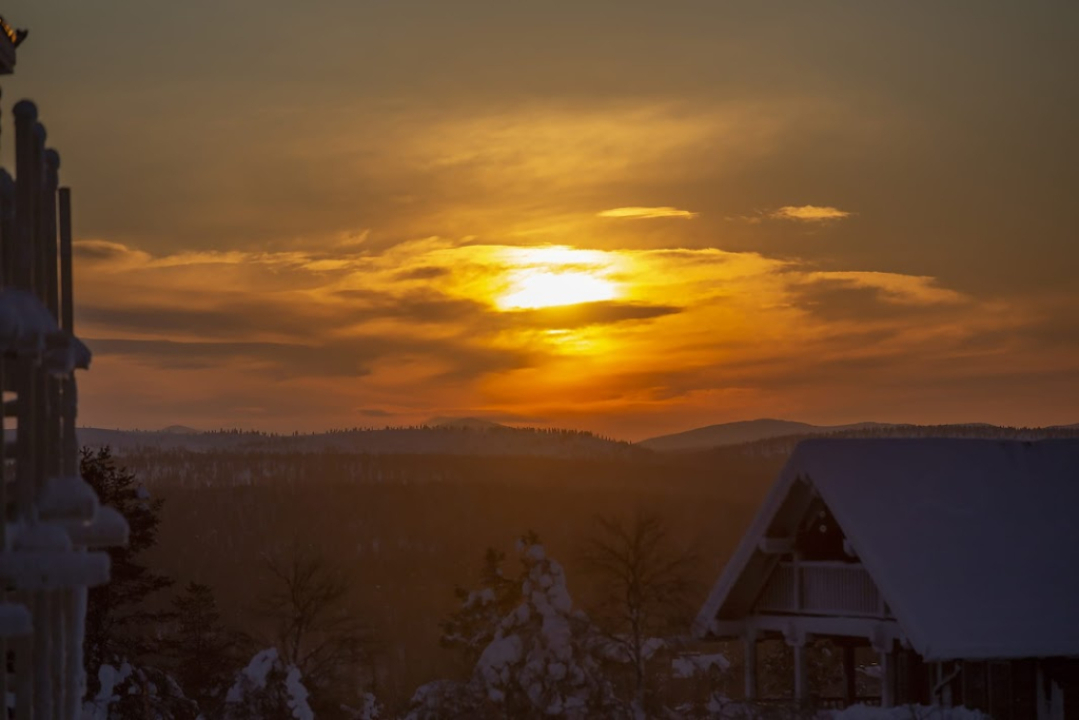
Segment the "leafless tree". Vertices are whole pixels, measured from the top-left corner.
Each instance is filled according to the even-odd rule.
[[[646,664],[650,654],[649,640],[673,634],[683,635],[688,627],[694,588],[693,571],[698,559],[692,549],[678,546],[671,537],[667,526],[658,514],[638,512],[628,519],[612,517],[597,517],[595,531],[588,544],[584,559],[599,589],[593,616],[614,647],[632,666],[634,695],[637,702],[643,702],[647,688]]]
[[[315,699],[317,694],[333,694],[348,669],[358,669],[364,663],[370,643],[370,633],[350,608],[352,588],[345,574],[328,563],[323,556],[310,548],[296,547],[286,553],[268,556],[267,563],[271,582],[259,601],[260,613],[271,622],[276,646],[285,665],[295,665],[302,674]]]

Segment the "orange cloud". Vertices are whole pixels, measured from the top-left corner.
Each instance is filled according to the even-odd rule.
[[[697,217],[698,213],[667,206],[661,207],[621,207],[602,211],[597,213],[597,217],[606,218],[631,219],[674,218],[690,219]]]
[[[808,222],[819,222],[843,219],[849,217],[852,213],[830,206],[803,205],[805,206],[784,206],[770,213],[773,218]]]
[[[233,424],[288,430],[359,424],[354,408],[376,406],[393,414],[386,422],[418,422],[434,414],[520,415],[610,431],[647,424],[643,418],[688,417],[742,407],[780,413],[779,398],[805,403],[828,387],[841,396],[844,388],[920,380],[917,367],[933,366],[938,375],[1041,366],[1048,358],[1014,345],[1014,330],[1032,322],[1029,313],[1007,304],[988,302],[944,286],[932,277],[850,270],[820,271],[801,260],[713,249],[580,249],[565,245],[529,247],[423,238],[379,250],[344,252],[330,244],[325,252],[190,252],[156,255],[118,244],[84,244],[78,272],[78,327],[98,356],[84,383],[86,422],[123,426],[117,392],[156,398],[161,426],[173,421],[208,427],[230,416]],[[254,413],[267,396],[283,393],[305,397],[309,404],[284,416]],[[543,278],[542,294],[526,303],[504,302],[530,278]],[[561,276],[613,290],[597,295],[558,287]]]

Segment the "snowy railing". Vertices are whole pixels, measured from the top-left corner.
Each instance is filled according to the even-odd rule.
[[[80,716],[85,684],[83,645],[88,588],[109,581],[109,557],[94,549],[126,543],[128,528],[122,516],[108,508],[100,508],[94,490],[79,476],[74,369],[89,367],[90,351],[73,335],[72,258],[69,192],[58,187],[59,154],[45,147],[46,134],[33,104],[24,100],[15,106],[16,178],[0,169],[0,387],[3,391],[0,430],[0,656],[7,666],[0,669],[0,695],[17,720],[36,718],[74,720]]]
[[[765,587],[756,605],[758,611],[804,614],[885,617],[889,614],[876,587],[863,565],[838,562],[780,562]]]

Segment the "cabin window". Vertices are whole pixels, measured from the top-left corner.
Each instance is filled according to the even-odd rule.
[[[852,562],[857,561],[844,548],[845,537],[834,517],[823,502],[818,499],[813,503],[800,528],[797,540],[797,546],[804,561],[843,561]]]

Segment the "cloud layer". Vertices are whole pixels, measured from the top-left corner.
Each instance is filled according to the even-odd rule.
[[[852,213],[830,206],[803,205],[805,206],[782,206],[770,214],[774,218],[807,222],[817,222],[837,220],[849,217]]]
[[[631,219],[676,218],[691,219],[697,216],[697,213],[672,207],[665,206],[661,207],[623,207],[606,210],[597,213],[598,217],[606,218]]]
[[[107,407],[102,397],[124,384],[126,395],[161,398],[157,410],[141,409],[159,423],[171,418],[201,426],[248,424],[282,430],[367,424],[372,419],[415,423],[433,414],[532,417],[538,422],[591,427],[627,435],[671,417],[705,417],[720,404],[734,412],[803,412],[819,399],[846,403],[850,387],[886,386],[968,374],[974,366],[989,374],[1013,371],[1015,355],[1006,355],[1011,332],[1032,322],[1030,314],[943,287],[931,277],[878,272],[822,271],[803,261],[708,249],[580,250],[455,242],[430,237],[386,248],[335,252],[210,252],[155,255],[116,243],[79,242],[81,300],[77,320],[97,359],[85,382],[90,407]],[[608,273],[620,283],[618,299],[557,307],[504,310],[496,302],[516,271],[543,264]],[[308,402],[278,415],[273,397],[305,397]],[[121,425],[121,413],[96,420]],[[1033,353],[1025,361],[1045,366]]]
[[[1073,190],[1079,159],[1079,96],[1072,93],[1079,3],[1058,3],[1035,14],[1019,3],[962,1],[934,5],[931,19],[910,4],[692,3],[516,3],[476,0],[467,12],[447,2],[283,4],[270,12],[254,0],[223,3],[164,3],[150,12],[107,13],[72,2],[21,4],[20,22],[47,30],[54,47],[4,83],[7,95],[37,97],[75,199],[80,330],[99,351],[82,387],[82,422],[114,426],[237,425],[290,430],[463,415],[516,417],[637,436],[744,417],[786,416],[819,421],[887,420],[1070,423],[1079,419]],[[578,306],[501,308],[498,301],[532,269],[520,252],[547,245],[587,250],[567,272],[602,273],[603,292]],[[288,54],[265,40],[289,37]]]

